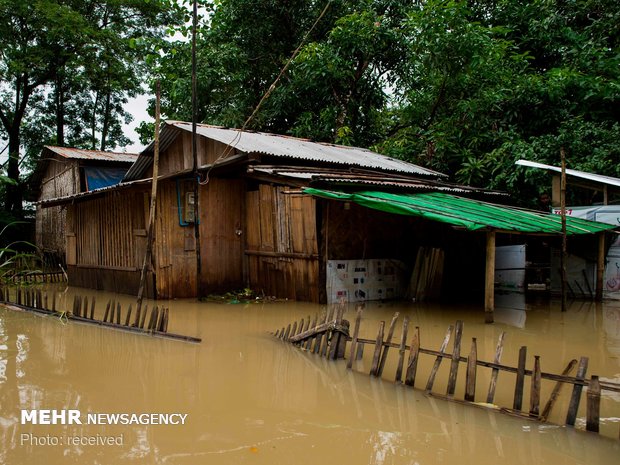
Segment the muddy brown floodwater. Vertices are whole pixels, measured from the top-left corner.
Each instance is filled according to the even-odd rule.
[[[585,410],[580,408],[577,429],[541,424],[430,397],[417,390],[369,377],[369,353],[348,372],[344,361],[330,362],[271,337],[268,332],[323,309],[317,305],[288,302],[231,305],[185,301],[170,301],[170,331],[202,337],[199,345],[135,335],[0,308],[0,464],[31,464],[353,464],[357,465],[516,464],[620,464],[620,396],[606,393],[602,399],[602,435],[583,432]],[[565,314],[553,303],[529,304],[527,312],[511,309],[498,311],[496,324],[484,326],[481,308],[412,304],[367,304],[364,314],[363,336],[374,339],[379,320],[389,321],[396,310],[420,327],[423,347],[438,349],[448,324],[464,319],[464,342],[478,337],[478,359],[492,360],[500,331],[507,331],[503,361],[515,365],[519,346],[528,345],[528,357],[540,354],[543,371],[560,373],[570,359],[590,356],[590,373],[620,382],[620,306],[574,302]],[[77,409],[84,419],[88,413],[187,413],[184,425],[22,424],[21,409]],[[502,372],[498,380],[497,404],[510,402],[515,380]],[[566,403],[564,391],[552,421],[561,422]],[[88,438],[117,438],[114,444],[87,444]],[[71,303],[73,292],[90,295],[92,291],[69,289],[63,294]],[[97,292],[98,314],[109,295]],[[489,380],[480,374],[477,392],[483,392]],[[446,366],[442,366],[436,385],[446,383]],[[344,317],[354,321],[354,308],[350,307]],[[394,367],[387,366],[385,378],[393,377]],[[129,304],[129,296],[113,296]],[[543,388],[543,403],[549,394]],[[459,376],[459,390],[465,379]]]

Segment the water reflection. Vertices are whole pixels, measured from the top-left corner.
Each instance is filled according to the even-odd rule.
[[[370,351],[348,372],[342,362],[331,362],[277,340],[265,333],[322,310],[317,306],[299,303],[228,305],[171,301],[171,330],[203,337],[201,346],[132,335],[73,323],[63,324],[57,319],[0,310],[0,464],[116,463],[221,464],[242,463],[275,464],[335,463],[376,464],[506,463],[603,464],[618,460],[619,442],[563,428],[552,427],[435,399],[390,381],[395,368],[389,361],[384,381],[368,377]],[[479,356],[491,360],[500,331],[507,331],[505,357],[508,362],[522,344],[542,357],[544,370],[562,369],[568,359],[588,354],[594,372],[617,376],[619,340],[615,308],[575,305],[564,314],[549,306],[528,307],[524,326],[483,325],[480,308],[392,304],[368,304],[362,327],[366,337],[374,337],[379,320],[389,320],[396,310],[420,327],[424,346],[438,347],[448,324],[459,318],[466,320],[464,338],[478,337]],[[19,425],[19,411],[27,408],[78,409],[84,412],[188,412],[189,423],[183,426],[61,425]],[[20,443],[21,434],[46,435],[124,435],[123,446],[81,446],[43,447]],[[498,397],[510,397],[515,382],[500,375]],[[618,413],[609,416],[606,427],[618,434]],[[608,407],[618,399],[603,399],[603,412],[619,412]],[[97,299],[99,312],[108,297],[101,292]],[[480,393],[488,387],[488,379],[480,378]],[[436,385],[445,384],[445,373],[440,372]],[[352,307],[345,316],[352,320],[355,313]],[[71,303],[71,289],[64,298]]]

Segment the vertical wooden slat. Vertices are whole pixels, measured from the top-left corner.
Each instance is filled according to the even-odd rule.
[[[420,340],[419,327],[416,325],[413,338],[411,343],[410,352],[405,379],[405,384],[409,386],[414,386],[417,368],[418,359],[419,359]]]
[[[523,395],[524,389],[525,374],[525,370],[527,351],[527,346],[522,346],[519,351],[518,365],[517,369],[517,373],[515,387],[515,391],[513,403],[513,409],[520,411],[522,408]]]
[[[540,396],[541,382],[540,356],[535,356],[534,368],[532,376],[531,384],[530,403],[530,410],[529,412],[530,416],[538,417],[539,415]]]
[[[540,421],[546,422],[550,415],[552,409],[560,393],[560,391],[564,383],[558,381],[554,387],[549,399],[545,406],[541,415],[540,416]],[[572,359],[568,364],[562,373],[562,376],[568,376],[571,372],[577,363],[577,359]]]
[[[497,382],[499,371],[497,368],[493,368],[492,370],[490,383],[486,402],[490,404],[494,403],[494,398]],[[500,363],[503,351],[503,345],[505,336],[505,332],[502,332],[499,337],[494,359],[495,365]]]
[[[132,304],[129,304],[129,305],[125,321],[125,326],[129,326],[130,322],[131,315],[132,311]]]
[[[460,361],[461,340],[463,328],[463,320],[457,320],[455,328],[454,346],[453,349],[451,365],[448,382],[447,389],[447,396],[453,396],[455,391],[458,368]]]
[[[384,347],[382,352],[381,357],[376,376],[381,377],[385,366],[389,349],[390,348],[388,344],[390,344],[392,340],[395,329],[396,323],[399,316],[399,312],[396,312],[391,320],[387,336]]]
[[[377,372],[379,365],[380,356],[383,343],[385,323],[385,321],[380,321],[378,333],[376,338],[375,349],[373,356],[372,364],[371,365],[370,374],[377,377]]]
[[[467,401],[474,402],[475,400],[475,394],[477,371],[477,342],[476,338],[472,338],[472,341],[470,353],[467,362],[466,383],[466,387],[464,399]]]
[[[426,385],[426,392],[431,392],[435,379],[437,373],[443,358],[443,354],[444,354],[449,342],[454,326],[450,325],[447,331],[439,351],[442,355],[437,356]]]
[[[583,386],[580,384],[574,384],[574,385],[567,413],[566,422],[567,425],[574,426],[580,402]],[[589,360],[588,357],[581,357],[579,363],[576,375],[576,379],[582,381],[585,379],[586,374]]]
[[[599,432],[600,408],[601,386],[600,388],[599,376],[592,375],[591,377],[587,391],[587,402],[586,425],[586,431]]]
[[[347,369],[351,369],[356,352],[357,344],[357,339],[358,339],[361,320],[362,311],[361,307],[357,307],[357,314],[351,343],[350,350],[349,359],[347,363]]]
[[[403,322],[403,326],[401,335],[401,339],[399,349],[399,358],[397,367],[395,375],[395,381],[398,383],[402,382],[402,375],[404,363],[404,359],[406,350],[406,340],[408,335],[408,331],[409,317],[405,315]]]

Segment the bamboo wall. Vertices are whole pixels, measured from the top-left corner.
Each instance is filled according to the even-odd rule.
[[[319,302],[319,264],[316,219],[316,204],[314,198],[297,193],[292,193],[288,187],[277,187],[261,184],[258,190],[248,191],[246,195],[246,254],[248,258],[248,274],[250,287],[268,295],[306,301]]]
[[[66,209],[62,206],[43,208],[37,205],[36,216],[36,245],[44,252],[55,254],[60,258],[65,256],[65,235]],[[77,160],[69,160],[55,156],[49,161],[47,169],[42,181],[39,200],[69,195],[79,192],[80,185],[79,166]]]
[[[146,225],[148,210],[148,196],[146,192],[135,189],[130,191],[118,191],[68,206],[66,239],[67,249],[67,262],[70,285],[86,287],[124,293],[136,293],[139,283],[140,271],[146,248]]]

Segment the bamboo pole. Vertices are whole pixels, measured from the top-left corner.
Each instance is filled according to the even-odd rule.
[[[146,250],[140,277],[140,283],[138,291],[136,310],[136,322],[138,321],[141,311],[147,271],[151,261],[154,235],[154,225],[156,213],[156,206],[159,160],[159,137],[160,115],[160,81],[157,79],[156,86],[155,132],[154,149],[153,170],[152,181],[151,198],[149,216]]]

